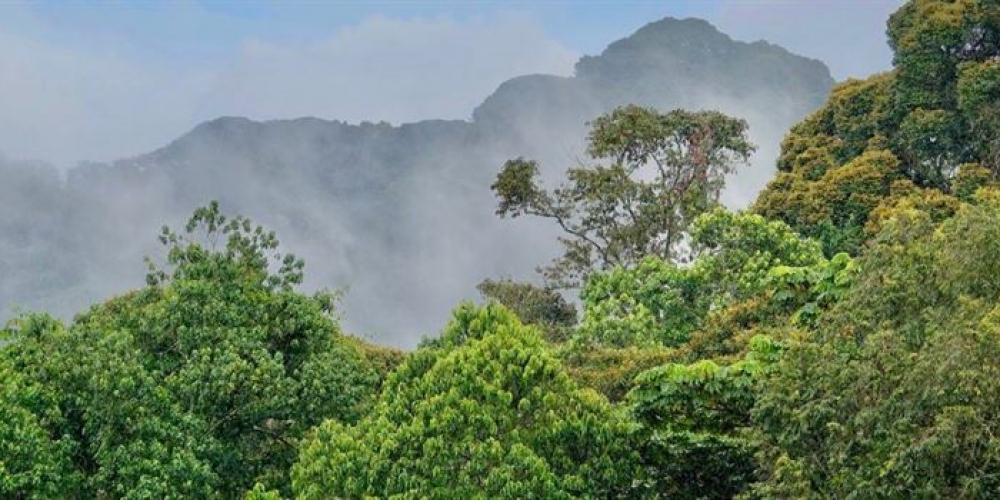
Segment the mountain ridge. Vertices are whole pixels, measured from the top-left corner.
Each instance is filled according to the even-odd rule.
[[[629,36],[612,42],[599,55],[582,55],[574,65],[574,75],[566,76],[538,73],[514,76],[502,82],[472,110],[470,119],[452,119],[430,118],[396,124],[365,121],[353,123],[335,118],[327,118],[312,116],[258,120],[242,116],[224,115],[201,122],[188,131],[164,146],[153,151],[125,159],[126,161],[153,154],[202,131],[222,124],[239,123],[265,125],[286,124],[307,121],[323,125],[337,125],[351,127],[382,127],[401,128],[431,123],[459,123],[474,124],[490,118],[482,112],[491,100],[513,89],[517,89],[526,82],[532,86],[539,81],[550,83],[564,83],[591,78],[593,73],[602,73],[593,66],[600,66],[600,61],[619,59],[621,55],[637,47],[647,49],[652,45],[661,47],[672,42],[691,42],[683,36],[694,34],[711,40],[715,43],[702,47],[715,47],[717,43],[729,44],[742,50],[751,49],[763,49],[776,56],[787,57],[800,61],[804,66],[812,66],[811,70],[823,80],[820,84],[832,86],[834,82],[825,64],[820,60],[795,54],[781,46],[762,39],[750,42],[736,40],[722,32],[706,20],[695,18],[674,18],[669,16],[645,25]]]
[[[347,328],[395,345],[412,346],[421,334],[437,331],[453,305],[474,295],[475,280],[499,275],[531,280],[533,268],[557,253],[554,229],[541,220],[513,226],[497,219],[489,186],[501,162],[520,155],[540,160],[545,178],[553,180],[582,153],[587,121],[617,106],[632,103],[660,108],[712,108],[747,119],[761,150],[752,168],[733,178],[726,202],[744,205],[771,175],[781,136],[794,123],[822,103],[834,82],[826,66],[773,45],[735,41],[705,21],[665,19],[649,24],[594,56],[581,57],[574,76],[523,75],[506,80],[463,120],[432,119],[400,124],[362,122],[357,124],[314,117],[259,121],[241,117],[221,117],[203,122],[162,147],[141,155],[110,162],[88,164],[69,170],[63,193],[51,197],[75,203],[16,207],[14,212],[39,213],[40,226],[0,215],[0,226],[26,226],[38,246],[60,234],[80,255],[54,257],[51,251],[0,253],[0,268],[52,269],[72,277],[25,292],[0,283],[0,305],[20,304],[67,314],[104,297],[142,284],[142,256],[162,253],[155,245],[155,230],[163,224],[180,225],[193,208],[218,199],[227,211],[243,213],[275,230],[287,248],[307,258],[307,288],[350,286],[344,305]],[[30,283],[30,276],[19,276],[10,283]]]

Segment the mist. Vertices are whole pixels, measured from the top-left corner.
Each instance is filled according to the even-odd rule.
[[[582,54],[593,54],[645,24],[667,16],[705,18],[738,41],[768,40],[801,55],[825,61],[835,79],[866,76],[889,68],[891,55],[884,41],[884,20],[903,0],[880,0],[739,2],[730,0],[686,1],[647,3],[577,9],[564,3],[471,5],[445,2],[373,6],[350,2],[296,4],[187,2],[124,4],[105,10],[86,3],[57,4],[5,2],[0,9],[0,147],[10,158],[44,160],[65,171],[81,160],[110,161],[156,150],[200,123],[222,116],[242,116],[261,121],[310,116],[353,123],[386,121],[397,124],[429,119],[468,119],[473,109],[506,79],[525,74],[573,75],[573,64]]]
[[[165,253],[154,238],[163,223],[179,228],[194,208],[218,199],[226,212],[243,214],[276,231],[284,248],[307,261],[305,290],[346,290],[341,310],[345,330],[376,341],[408,348],[441,329],[451,309],[463,300],[476,299],[475,285],[482,279],[504,277],[537,282],[534,270],[559,254],[556,228],[545,220],[499,220],[489,186],[502,162],[519,155],[539,160],[547,183],[556,183],[566,168],[583,159],[587,121],[620,105],[634,103],[660,108],[715,109],[747,119],[759,149],[750,166],[731,177],[722,201],[733,208],[745,207],[771,176],[781,137],[790,126],[820,104],[834,82],[826,65],[765,42],[737,42],[704,21],[665,19],[645,27],[596,54],[579,58],[545,38],[538,27],[516,16],[493,24],[371,20],[330,40],[296,49],[249,45],[239,62],[209,83],[207,116],[233,108],[258,119],[317,110],[324,114],[381,119],[356,123],[312,118],[258,120],[239,117],[212,118],[150,153],[63,169],[36,163],[0,159],[2,252],[0,256],[0,314],[8,318],[20,311],[45,310],[66,318],[99,301],[144,284],[144,255],[161,262]],[[404,43],[399,33],[417,34],[418,43],[403,50],[410,64],[385,65],[385,55]],[[313,96],[326,85],[357,103],[379,103],[326,107]],[[366,73],[373,83],[365,88],[347,86],[343,70]],[[342,67],[326,72],[311,71],[310,59],[339,61]],[[389,81],[412,76],[414,95],[401,94]],[[449,46],[458,38],[477,39],[468,54]],[[406,122],[433,112],[454,119]],[[454,59],[454,65],[432,69],[434,61]],[[441,77],[453,86],[434,93]],[[555,75],[530,72],[554,67]],[[533,57],[519,58],[528,46]],[[71,121],[66,130],[83,127]]]

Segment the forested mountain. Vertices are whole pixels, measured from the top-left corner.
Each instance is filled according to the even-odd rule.
[[[506,81],[473,112],[470,121],[429,121],[398,125],[364,123],[357,125],[312,118],[259,122],[227,116],[202,124],[163,148],[145,155],[106,164],[86,164],[71,170],[64,185],[52,171],[22,168],[0,161],[3,177],[0,231],[17,237],[4,238],[0,261],[0,314],[8,318],[16,307],[50,310],[66,317],[92,302],[140,285],[144,254],[162,260],[152,229],[166,222],[179,223],[191,208],[218,199],[226,209],[249,215],[278,231],[286,246],[305,257],[309,265],[308,288],[349,288],[343,308],[348,329],[396,345],[413,346],[420,336],[435,331],[457,301],[475,294],[474,285],[486,277],[531,278],[534,266],[557,252],[551,224],[511,225],[496,219],[489,185],[502,161],[521,154],[544,161],[544,177],[553,179],[583,156],[586,121],[629,102],[663,109],[714,109],[749,120],[751,137],[760,147],[751,165],[731,180],[723,198],[733,206],[746,206],[771,175],[780,137],[789,126],[819,105],[833,83],[826,66],[765,42],[737,43],[704,21],[664,19],[610,45],[601,55],[582,57],[572,78],[533,74]]]
[[[310,269],[269,230],[212,202],[194,209],[186,225],[161,229],[159,259],[135,277],[146,285],[97,304],[67,323],[44,313],[22,314],[0,329],[0,497],[22,499],[240,498],[250,500],[357,498],[638,498],[642,499],[929,498],[991,499],[1000,497],[1000,162],[1000,4],[994,0],[910,0],[887,21],[895,67],[889,72],[835,86],[824,104],[793,126],[779,149],[778,172],[752,205],[736,212],[724,206],[725,184],[755,148],[751,122],[721,112],[624,105],[592,117],[582,133],[581,162],[561,175],[545,170],[546,160],[525,138],[510,140],[527,148],[498,163],[474,191],[510,227],[553,220],[552,253],[533,253],[535,265],[555,259],[535,284],[495,278],[480,283],[481,302],[456,302],[450,320],[408,352],[350,337],[338,324],[335,294],[304,289]],[[234,158],[258,157],[272,141],[316,143],[319,129],[338,131],[360,162],[382,135],[419,144],[477,144],[494,132],[475,122],[352,126],[307,120],[261,124],[233,118],[212,122],[161,151],[128,163],[82,169],[63,187],[55,173],[32,165],[6,164],[5,200],[48,198],[40,222],[91,224],[112,238],[115,228],[78,207],[75,186],[105,187],[104,197],[131,186],[133,223],[159,208],[158,192],[203,194],[210,182],[236,184],[229,204],[260,198],[294,234],[328,223],[322,217],[285,219],[302,200],[279,196],[297,182],[275,155],[270,163],[232,160],[227,174],[193,162],[210,145],[228,144]],[[381,181],[388,189],[381,206],[404,212],[420,177],[403,153],[396,176],[374,168],[338,186],[347,200]],[[527,78],[507,85],[535,85],[539,96],[585,81],[587,58],[575,79]],[[44,247],[50,263],[32,268],[33,276],[61,284],[64,249]],[[22,241],[72,245],[82,234],[32,229]],[[346,217],[337,231],[390,221],[396,213],[368,207],[363,224]],[[579,285],[580,313],[558,288],[568,276]],[[668,21],[607,50],[625,53]],[[402,245],[420,238],[386,234],[386,245]],[[182,186],[170,169],[204,177]],[[240,179],[266,174],[269,183],[252,185]],[[687,20],[679,25],[697,31],[703,24]],[[486,265],[474,279],[496,271]]]

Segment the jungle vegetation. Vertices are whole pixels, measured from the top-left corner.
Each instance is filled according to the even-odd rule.
[[[503,164],[493,185],[499,216],[551,218],[563,231],[564,254],[542,269],[540,285],[488,278],[480,285],[483,301],[458,304],[448,325],[408,353],[372,344],[340,330],[335,294],[299,292],[307,266],[281,249],[276,235],[241,216],[227,216],[216,202],[196,209],[186,227],[162,231],[162,265],[151,259],[145,287],[101,303],[65,323],[43,313],[21,314],[0,332],[0,497],[17,499],[280,498],[995,498],[1000,495],[1000,102],[1000,3],[995,0],[911,0],[887,21],[894,70],[836,86],[823,106],[790,130],[782,146],[777,175],[748,210],[732,212],[718,202],[724,179],[754,152],[744,120],[719,113],[623,106],[590,122],[589,161],[568,170],[562,184],[548,190],[538,178],[539,163],[522,157]]]

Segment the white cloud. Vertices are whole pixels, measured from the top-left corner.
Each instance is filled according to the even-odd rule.
[[[191,96],[205,86],[199,83],[200,75],[195,71],[173,72],[154,64],[129,61],[112,54],[81,51],[70,47],[52,45],[22,36],[0,33],[0,147],[11,157],[42,159],[69,166],[79,159],[106,159],[138,153],[162,145],[165,140],[191,126]]]
[[[797,54],[818,59],[826,63],[837,80],[850,77],[861,78],[890,68],[892,54],[886,42],[885,23],[889,16],[903,4],[905,0],[771,0],[767,1],[727,1],[709,18],[719,29],[737,39],[748,40],[763,39],[782,46]]]
[[[207,67],[205,61],[140,57],[129,47],[60,44],[49,41],[60,39],[40,24],[17,34],[0,32],[0,148],[11,157],[49,160],[66,167],[81,159],[107,160],[142,153],[163,145],[201,121],[225,114],[261,119],[313,116],[351,121],[384,120],[396,123],[429,118],[463,118],[504,80],[516,75],[536,72],[568,74],[577,55],[547,36],[537,23],[525,17],[502,17],[458,22],[449,18],[398,20],[374,17],[335,33],[328,39],[293,46],[249,41],[226,62]]]
[[[537,23],[525,18],[506,17],[490,20],[479,19],[460,23],[448,18],[401,20],[373,17],[356,26],[343,30],[330,39],[301,46],[281,46],[260,42],[247,43],[239,59],[232,68],[222,71],[212,90],[203,100],[201,111],[209,115],[231,114],[263,119],[310,115],[353,122],[384,120],[397,123],[429,118],[468,118],[473,109],[503,81],[517,75],[532,73],[570,74],[577,55],[548,37]]]

